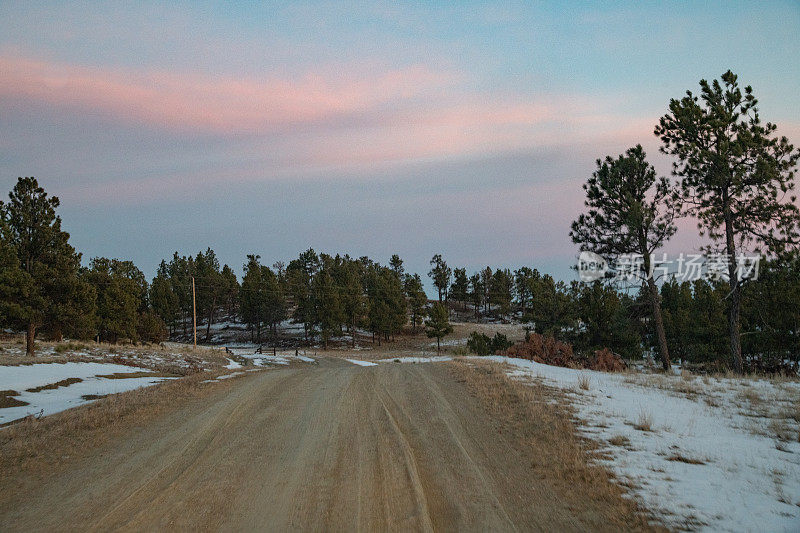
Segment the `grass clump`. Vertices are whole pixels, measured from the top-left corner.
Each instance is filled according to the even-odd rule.
[[[632,424],[634,428],[640,431],[644,431],[649,432],[653,431],[653,420],[652,415],[649,411],[641,410],[638,416],[636,421]]]
[[[57,382],[36,387],[27,389],[26,390],[33,393],[39,392],[45,390],[52,390],[56,389],[60,387],[67,387],[75,383],[78,383],[84,381],[80,378],[76,378],[68,378]]]

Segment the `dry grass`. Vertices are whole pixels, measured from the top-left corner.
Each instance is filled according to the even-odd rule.
[[[23,406],[27,405],[29,403],[13,398],[19,394],[16,390],[2,390],[0,393],[0,408],[5,408]]]
[[[26,388],[27,392],[35,393],[40,392],[44,390],[53,390],[57,389],[61,387],[67,387],[73,384],[78,383],[84,381],[80,378],[72,377],[71,378],[67,378],[54,383],[48,384],[27,389]]]
[[[71,341],[60,342],[36,341],[37,351],[35,357],[28,357],[24,351],[24,338],[15,335],[13,338],[0,341],[0,365],[27,365],[41,363],[86,362],[109,362],[131,366],[145,366],[157,371],[175,374],[186,375],[206,369],[218,367],[228,364],[222,347],[198,347],[195,351],[192,346],[171,344],[163,345],[143,345],[99,343],[90,341],[79,343]]]
[[[706,464],[706,461],[700,459],[688,457],[683,455],[679,453],[676,453],[666,457],[666,460],[671,461],[680,462],[688,464],[697,465],[701,465]]]
[[[179,377],[178,374],[163,372],[158,372],[141,371],[137,372],[121,372],[109,374],[99,374],[97,377],[109,379],[124,379],[148,377]]]
[[[581,374],[578,379],[578,385],[580,389],[585,390],[589,390],[591,382],[589,376],[586,374]]]
[[[652,424],[653,426],[653,421],[652,414],[645,410],[641,410],[638,415],[636,421],[631,424],[635,429],[648,432],[653,431]]]
[[[529,449],[535,449],[535,459],[532,465],[540,474],[564,490],[564,495],[578,507],[586,502],[593,502],[607,514],[603,517],[611,530],[648,530],[659,529],[649,524],[645,512],[624,496],[625,490],[609,470],[595,463],[597,444],[579,436],[573,422],[574,414],[562,392],[539,383],[528,385],[512,379],[507,376],[503,365],[483,361],[472,364],[454,360],[449,364],[456,378],[467,386],[468,390],[484,404],[491,415],[502,424],[512,426],[514,435]]]
[[[26,483],[44,475],[50,475],[69,461],[76,460],[82,455],[105,444],[125,431],[148,422],[158,415],[215,391],[225,390],[233,380],[224,380],[214,385],[206,385],[201,382],[217,374],[201,373],[157,385],[103,397],[95,402],[38,419],[29,417],[0,430],[0,503],[22,483]]]
[[[627,436],[621,435],[615,435],[608,440],[608,443],[614,446],[623,447],[629,447],[631,444],[630,440]]]

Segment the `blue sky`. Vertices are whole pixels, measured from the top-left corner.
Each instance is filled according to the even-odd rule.
[[[582,182],[592,173],[595,159],[642,142],[659,171],[669,172],[669,160],[658,152],[652,128],[670,100],[730,68],[755,89],[764,118],[778,123],[780,132],[800,143],[799,5],[795,2],[621,2],[419,3],[227,3],[3,2],[0,6],[0,189],[9,190],[19,175],[35,175],[50,193],[62,197],[64,223],[83,255],[129,258],[151,275],[160,258],[210,247],[239,271],[247,253],[259,253],[266,262],[289,259],[305,248],[370,256],[381,261],[398,252],[412,271],[427,272],[427,260],[439,252],[454,266],[533,266],[567,279],[577,250],[568,240],[569,224],[582,210]],[[699,244],[689,224],[669,246],[674,251],[691,251]]]

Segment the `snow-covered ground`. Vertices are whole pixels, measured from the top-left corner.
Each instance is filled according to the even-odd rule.
[[[169,378],[155,376],[124,378],[105,378],[100,375],[138,373],[149,369],[107,363],[75,362],[47,363],[13,366],[0,366],[0,390],[6,391],[10,390],[19,393],[10,396],[29,405],[0,408],[0,424],[9,422],[31,415],[47,415],[87,403],[101,396],[117,393],[155,384]],[[46,389],[34,392],[26,390],[53,384],[70,378],[76,378],[82,381],[52,389]]]
[[[445,356],[417,357],[409,356],[401,356],[403,357],[388,358],[379,360],[378,362],[383,363],[395,362],[398,363],[419,363],[450,361],[453,357]]]
[[[799,435],[800,382],[790,381],[641,374],[615,374],[550,366],[520,359],[491,356],[483,359],[506,363],[515,368],[509,375],[524,379],[539,379],[566,392],[574,404],[584,435],[601,443],[610,458],[601,461],[633,486],[631,495],[673,527],[715,531],[800,531],[800,448]]]
[[[295,351],[277,351],[273,356],[270,352],[266,353],[257,353],[253,347],[247,348],[229,348],[230,353],[235,356],[252,361],[254,365],[261,366],[268,364],[289,365],[291,361],[299,361],[309,363],[314,363],[315,359],[300,353],[295,354]],[[229,368],[238,368],[236,367],[226,366]],[[233,360],[231,363],[235,363]]]
[[[373,362],[360,360],[352,359],[344,359],[347,361],[353,364],[360,366],[377,366],[377,363]]]
[[[461,338],[459,339],[449,339],[443,340],[438,344],[443,347],[465,346],[469,339],[465,338]],[[429,347],[437,348],[437,342],[434,341],[428,344]]]

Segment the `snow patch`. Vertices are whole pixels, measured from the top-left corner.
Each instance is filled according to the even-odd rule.
[[[15,398],[28,404],[23,406],[0,408],[0,424],[10,422],[31,415],[44,416],[84,404],[103,396],[127,391],[155,384],[168,379],[176,379],[156,376],[112,379],[100,377],[99,375],[133,373],[150,370],[148,369],[115,364],[83,362],[69,362],[65,363],[39,363],[30,365],[8,366],[0,366],[0,390],[13,390],[19,393]],[[69,378],[78,378],[83,381],[52,389],[45,389],[34,393],[27,390],[59,382]]]
[[[353,364],[366,367],[369,366],[377,366],[378,364],[374,362],[352,359],[344,359],[347,361]]]
[[[403,356],[405,357],[388,358],[379,360],[378,363],[388,363],[392,362],[405,363],[420,363],[437,362],[448,361],[452,360],[452,357],[446,356],[417,357],[409,356]]]
[[[705,378],[639,374],[615,374],[550,366],[515,358],[489,356],[481,358],[509,364],[516,369],[509,374],[521,378],[540,379],[565,391],[573,403],[584,435],[606,444],[611,459],[600,461],[618,475],[633,481],[632,495],[657,514],[671,527],[718,531],[797,531],[800,524],[800,445],[797,441],[798,425],[786,412],[800,397],[800,382],[773,383],[767,380]],[[777,421],[789,426],[791,439],[777,440],[774,428]],[[589,389],[583,391],[580,385],[587,379]]]

